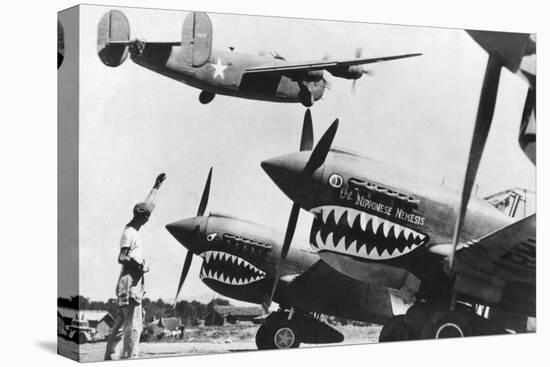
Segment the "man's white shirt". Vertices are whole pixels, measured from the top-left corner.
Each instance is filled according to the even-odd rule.
[[[140,264],[143,263],[142,243],[137,230],[131,226],[127,226],[124,230],[121,237],[120,244],[121,249],[125,248],[129,248],[128,256]]]

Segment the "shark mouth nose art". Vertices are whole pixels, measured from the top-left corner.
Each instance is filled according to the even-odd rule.
[[[219,251],[207,251],[199,255],[204,258],[204,260],[200,275],[201,280],[208,279],[213,280],[230,285],[247,285],[261,280],[265,278],[266,273],[247,261],[235,255]]]
[[[408,254],[428,242],[428,236],[404,226],[368,213],[349,208],[337,206],[322,206],[310,210],[315,216],[312,227],[310,241],[315,251],[330,251],[370,260],[388,260]]]

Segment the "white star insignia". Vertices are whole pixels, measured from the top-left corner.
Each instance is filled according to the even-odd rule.
[[[217,57],[217,63],[215,64],[211,64],[212,68],[213,66],[214,72],[213,77],[214,79],[219,76],[222,79],[224,79],[224,71],[227,67],[227,65],[224,65],[219,57],[218,59]]]

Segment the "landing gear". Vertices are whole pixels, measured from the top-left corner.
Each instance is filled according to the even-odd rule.
[[[385,324],[379,336],[379,342],[406,340],[429,339],[454,338],[472,336],[502,334],[506,331],[497,324],[475,313],[474,308],[460,304],[454,311],[449,310],[447,302],[429,302],[425,303],[418,303],[414,305],[408,310],[406,315],[395,316]]]
[[[379,338],[379,342],[403,341],[406,340],[414,340],[414,327],[407,324],[404,315],[400,315],[394,317],[384,325],[380,333]]]
[[[453,338],[464,337],[472,335],[472,329],[471,322],[466,315],[456,311],[443,311],[437,313],[432,317],[428,321],[422,328],[421,333],[421,337],[424,339],[430,339]]]
[[[305,88],[300,91],[298,96],[301,103],[303,105],[308,108],[312,106],[314,102],[313,100],[313,96],[310,91],[306,88]]]
[[[295,323],[288,319],[288,313],[284,312],[275,312],[268,316],[257,332],[256,337],[256,345],[259,350],[272,349],[286,349],[299,347],[301,340],[300,334]]]
[[[313,96],[311,92],[306,85],[303,84],[303,82],[298,82],[299,88],[300,86],[300,91],[298,95],[299,100],[301,104],[308,108],[312,106],[314,102],[314,100]]]
[[[199,100],[201,104],[207,104],[211,102],[214,99],[215,95],[216,94],[206,91],[202,90],[199,96]]]
[[[328,325],[310,315],[304,313],[283,311],[282,310],[273,313],[268,316],[258,330],[256,336],[256,344],[259,350],[270,349],[286,349],[299,347],[301,343],[321,344],[326,343],[338,343],[344,340],[343,335]]]

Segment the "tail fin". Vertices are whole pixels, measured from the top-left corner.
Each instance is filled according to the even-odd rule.
[[[185,18],[182,29],[182,44],[184,59],[189,65],[196,67],[204,65],[209,59],[211,55],[212,45],[212,24],[208,15],[203,12],[192,12]]]
[[[107,66],[116,67],[122,64],[126,59],[128,55],[128,47],[130,36],[130,28],[128,20],[122,12],[117,10],[110,10],[102,16],[98,25],[97,42],[97,49],[98,55],[102,62]]]

